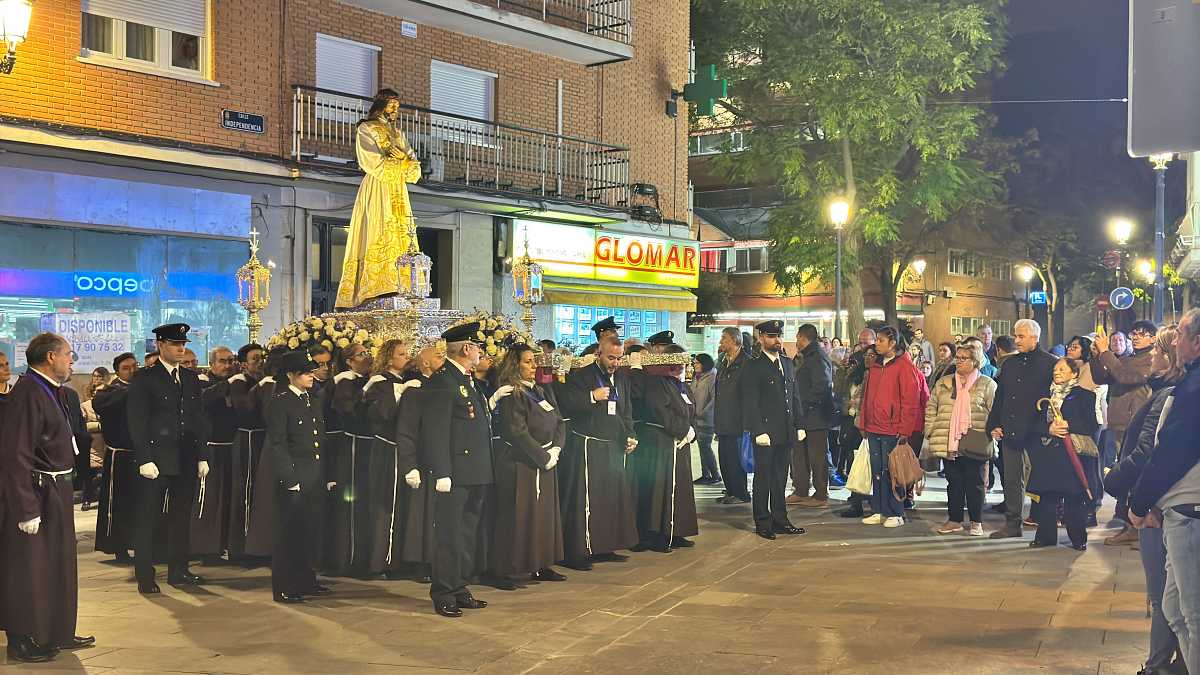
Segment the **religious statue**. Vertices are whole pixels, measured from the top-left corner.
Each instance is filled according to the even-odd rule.
[[[356,155],[359,166],[365,173],[354,203],[342,274],[335,306],[340,309],[357,307],[372,299],[394,295],[405,290],[409,280],[401,278],[396,266],[397,259],[410,250],[410,237],[415,237],[412,210],[406,184],[416,182],[421,176],[420,164],[402,131],[396,125],[400,105],[398,92],[384,88],[375,97],[366,119],[358,124],[356,136]]]

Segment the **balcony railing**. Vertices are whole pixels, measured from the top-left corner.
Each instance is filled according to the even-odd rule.
[[[632,0],[471,0],[477,3],[535,18],[539,18],[545,22],[577,30],[626,44],[631,44],[632,10]]]
[[[622,209],[629,205],[629,149],[577,138],[402,104],[397,121],[422,164],[422,183],[465,189],[491,191],[527,198],[531,196]],[[356,125],[367,116],[371,99],[296,84],[294,88],[293,157],[299,163],[358,169],[355,158]]]

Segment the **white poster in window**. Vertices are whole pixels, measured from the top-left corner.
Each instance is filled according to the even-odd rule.
[[[76,357],[74,368],[75,373],[87,373],[100,366],[111,368],[112,361],[116,356],[129,351],[132,337],[132,323],[129,315],[123,312],[96,312],[90,313],[48,314],[42,316],[42,325],[52,324],[52,331],[68,340]]]

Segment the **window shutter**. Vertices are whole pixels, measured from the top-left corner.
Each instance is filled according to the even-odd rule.
[[[490,121],[494,121],[494,104],[495,76],[489,73],[451,64],[434,61],[431,64],[430,108],[435,111]]]
[[[144,0],[82,0],[81,12],[122,20],[196,36],[204,36],[206,32],[206,0],[156,0],[152,2]]]
[[[376,94],[377,65],[379,48],[374,46],[325,35],[318,33],[316,39],[316,87],[370,98]]]

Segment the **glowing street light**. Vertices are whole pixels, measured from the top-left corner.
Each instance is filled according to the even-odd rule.
[[[927,261],[922,258],[919,258],[912,261],[911,266],[913,270],[917,276],[922,276],[927,267]]]
[[[837,198],[831,202],[829,208],[830,218],[836,230],[841,230],[848,221],[850,208],[849,202],[842,198]]]
[[[1032,266],[1028,265],[1020,265],[1017,270],[1018,276],[1024,284],[1030,284],[1036,273]]]
[[[1132,235],[1134,227],[1134,223],[1128,218],[1119,217],[1110,221],[1109,226],[1109,233],[1119,246],[1123,247],[1127,245]]]
[[[1142,259],[1137,264],[1136,268],[1139,274],[1149,283],[1155,283],[1157,276],[1155,270],[1155,266],[1153,262],[1146,259]]]
[[[32,0],[0,0],[0,42],[7,43],[7,52],[0,60],[0,74],[10,74],[16,61],[16,47],[27,39],[32,12]]]

